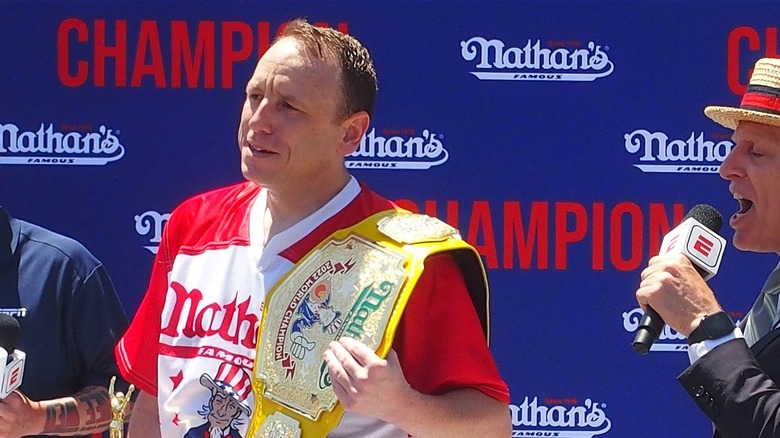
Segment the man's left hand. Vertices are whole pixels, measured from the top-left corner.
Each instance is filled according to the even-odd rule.
[[[389,418],[404,406],[404,402],[413,390],[409,385],[405,378],[395,351],[391,349],[385,359],[380,358],[374,351],[361,342],[350,337],[343,337],[337,341],[332,341],[325,352],[324,356],[331,378],[334,391],[345,410],[362,415],[383,419]]]

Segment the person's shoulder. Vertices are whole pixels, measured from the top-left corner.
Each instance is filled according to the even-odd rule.
[[[373,211],[380,211],[393,209],[397,210],[400,208],[398,205],[372,190],[366,183],[359,181],[360,188],[361,190],[355,201],[367,209]]]
[[[182,220],[189,222],[193,220],[206,221],[223,217],[225,213],[249,204],[261,189],[258,185],[248,181],[239,183],[207,191],[193,196],[185,200],[174,209],[172,213],[172,219]]]
[[[166,238],[169,249],[175,253],[181,246],[194,247],[201,247],[215,242],[232,241],[237,238],[245,238],[248,233],[247,219],[252,203],[262,188],[251,182],[243,182],[213,190],[196,195],[188,199],[175,208],[171,214],[166,225]]]
[[[71,264],[80,274],[85,275],[101,263],[84,245],[75,239],[35,224],[22,220],[16,219],[20,224],[20,238],[23,244],[23,250],[29,255],[50,260],[60,259]]]

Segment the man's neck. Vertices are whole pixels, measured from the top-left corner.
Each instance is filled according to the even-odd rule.
[[[291,227],[320,209],[341,192],[350,180],[350,176],[346,173],[344,178],[336,184],[332,184],[330,189],[324,190],[320,187],[297,193],[280,193],[271,189],[268,190],[266,208],[264,215],[264,229],[267,242],[275,235]]]

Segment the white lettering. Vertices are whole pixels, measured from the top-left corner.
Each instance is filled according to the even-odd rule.
[[[103,164],[120,159],[124,154],[124,148],[113,130],[101,125],[97,132],[85,133],[78,131],[70,131],[65,133],[56,131],[53,124],[41,124],[37,131],[21,131],[17,125],[10,123],[0,125],[0,164]],[[62,158],[62,156],[79,156],[79,158]],[[20,156],[38,154],[32,157],[23,158]]]
[[[550,406],[540,405],[536,396],[531,400],[526,396],[520,405],[509,405],[514,428],[523,427],[588,428],[595,429],[594,434],[601,434],[607,432],[611,427],[611,422],[607,417],[603,409],[604,405],[594,402],[590,399],[585,399],[583,405],[554,405]],[[521,432],[527,433],[532,431],[525,430]]]
[[[733,142],[726,140],[715,142],[704,139],[704,132],[697,135],[694,131],[686,140],[678,139],[670,140],[669,136],[662,132],[652,132],[642,129],[638,129],[624,135],[624,148],[631,154],[641,153],[639,161],[685,161],[708,162],[722,162],[734,146]]]
[[[150,210],[134,217],[135,221],[135,226],[136,232],[140,235],[148,235],[151,230],[154,230],[153,236],[150,239],[150,243],[160,243],[162,238],[162,232],[165,222],[167,222],[170,217],[170,213],[162,214],[156,211]]]
[[[442,164],[448,160],[448,152],[441,140],[443,136],[424,128],[418,136],[412,135],[407,137],[396,135],[388,137],[377,135],[376,128],[372,128],[363,138],[357,150],[347,156],[347,168],[387,168],[410,169],[425,169]],[[368,158],[368,160],[360,160],[360,158]]]
[[[542,47],[539,39],[533,42],[530,38],[523,48],[513,47],[507,47],[503,41],[496,39],[489,40],[478,36],[460,42],[462,58],[467,61],[472,61],[479,58],[478,69],[514,69],[573,70],[578,71],[587,70],[600,71],[607,68],[611,69],[611,63],[600,45],[597,45],[592,41],[587,44],[587,48],[572,49],[558,48],[554,50]]]

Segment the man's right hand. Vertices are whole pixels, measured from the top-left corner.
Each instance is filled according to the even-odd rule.
[[[715,298],[713,293],[702,277],[696,270],[688,258],[680,254],[665,254],[651,258],[647,267],[641,274],[641,282],[636,294],[637,301],[645,311],[649,305],[665,320],[663,321],[673,329],[687,337],[700,323],[701,318],[722,310]]]

